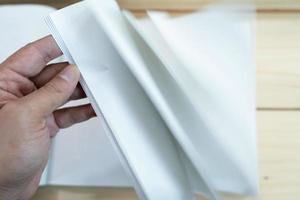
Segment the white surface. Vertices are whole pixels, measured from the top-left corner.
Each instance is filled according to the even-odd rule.
[[[49,13],[54,11],[54,9],[50,7],[35,5],[27,5],[11,6],[0,6],[0,25],[1,29],[0,36],[0,62],[4,61],[7,57],[20,48],[28,43],[47,35],[49,32],[47,28],[44,23],[43,18],[49,14]]]
[[[92,119],[92,120],[65,130],[60,131],[59,135],[55,140],[53,147],[51,160],[49,169],[50,169],[46,184],[59,185],[91,186],[128,186],[133,185],[122,167],[120,162],[114,150],[104,132],[99,119]]]
[[[132,73],[137,80],[131,87],[140,84],[146,94],[156,107],[161,117],[155,115],[152,122],[163,119],[172,132],[177,141],[172,144],[181,146],[174,153],[180,156],[187,172],[190,183],[195,191],[202,192],[214,199],[219,198],[215,191],[220,191],[251,195],[257,193],[258,183],[256,149],[255,120],[255,80],[254,37],[254,13],[251,8],[241,13],[241,7],[212,7],[198,13],[176,18],[169,18],[166,13],[148,12],[151,21],[140,21],[126,13],[128,24],[114,1],[101,1],[91,0],[87,3],[82,3],[65,10],[51,17],[55,19],[55,25],[63,39],[56,37],[64,47],[63,40],[72,56],[81,69],[83,76],[96,104],[100,107],[118,143],[132,174],[136,176],[136,182],[142,189],[146,197],[155,199],[158,189],[154,187],[156,180],[147,177],[147,172],[140,171],[143,165],[139,159],[141,155],[134,146],[138,145],[136,136],[140,137],[139,142],[149,147],[148,141],[139,134],[132,138],[128,136],[124,138],[120,137],[126,130],[134,135],[135,131],[139,130],[145,134],[149,128],[143,129],[135,129],[143,124],[142,115],[135,120],[133,114],[128,112],[135,109],[127,99],[135,94],[124,79]],[[165,185],[170,186],[178,182],[168,175],[168,171],[161,171],[160,165],[171,162],[171,156],[167,157],[155,153],[155,149],[150,148],[143,153],[148,154],[152,151],[153,160],[149,159],[148,163],[153,163],[164,178]],[[113,94],[116,89],[107,86],[102,88],[96,80],[106,74],[103,79],[114,86],[122,88]],[[149,100],[143,96],[135,99],[140,100],[141,106],[137,110],[147,109],[149,114],[152,108],[144,103]],[[122,114],[126,121],[123,128],[114,123]],[[107,42],[115,47],[114,51],[100,50]],[[96,61],[101,62],[99,57],[103,54],[102,62],[109,62],[99,67],[99,71],[95,71]],[[61,22],[68,15],[73,16],[69,22]],[[119,58],[118,53],[122,58],[119,64],[115,64]],[[77,21],[77,28],[74,29],[73,21]],[[105,33],[107,38],[99,42]],[[151,136],[157,144],[162,143]],[[163,130],[156,121],[158,130]],[[121,106],[115,111],[116,104]],[[122,99],[115,100],[115,97],[122,97]],[[80,8],[82,12],[73,11]],[[83,23],[81,28],[78,22]],[[77,49],[78,45],[84,48]],[[125,72],[120,66],[127,69]],[[177,191],[174,186],[172,191]],[[178,171],[184,170],[178,167]],[[180,172],[183,176],[186,172]],[[127,111],[122,113],[122,109]],[[85,16],[88,20],[84,21]]]
[[[42,179],[41,184],[77,185],[100,186],[126,186],[131,185],[130,180],[123,169],[115,152],[105,135],[98,119],[94,119],[89,121],[62,131],[58,134],[53,143],[53,150],[49,162],[50,167],[45,172]],[[49,13],[56,10],[49,7],[37,5],[16,5],[12,6],[0,6],[0,25],[1,29],[0,36],[0,63],[6,58],[21,47],[25,45],[49,34],[49,31],[44,20]],[[71,104],[75,106],[78,102]]]
[[[92,10],[132,72],[138,80],[162,116],[185,153],[195,168],[195,172],[191,176],[195,184],[193,189],[203,191],[203,182],[196,182],[201,178],[211,190],[210,192],[214,198],[218,198],[213,190],[250,195],[255,195],[258,191],[258,179],[256,149],[255,107],[255,72],[254,31],[255,13],[253,8],[240,6],[213,6],[197,13],[176,18],[169,18],[166,13],[148,12],[160,39],[155,38],[153,34],[142,33],[143,39],[138,37],[134,30],[126,31],[126,27],[109,2],[90,1]],[[146,40],[149,46],[155,52],[156,58],[142,40]],[[140,29],[149,28],[149,24],[143,24]],[[187,168],[191,167],[187,159]],[[139,30],[135,25],[131,28]],[[101,12],[99,7],[104,7]],[[156,41],[157,46],[153,45]]]
[[[166,105],[170,105],[169,110],[165,108],[159,109],[162,115],[171,128],[174,135],[192,162],[198,172],[209,186],[219,191],[229,192],[252,195],[257,193],[258,187],[256,148],[255,115],[255,88],[254,29],[255,15],[251,7],[230,7],[214,6],[200,12],[175,18],[169,17],[167,13],[153,12],[148,12],[151,19],[136,20],[129,12],[124,12],[130,22],[145,40],[162,62],[172,78],[168,87],[165,83],[168,79],[164,77],[162,82],[154,76],[153,68],[162,64],[156,63],[151,64],[152,75],[146,72],[139,73],[139,76],[152,76],[157,86],[156,90],[160,90]],[[196,172],[191,175],[195,184],[200,179]],[[203,183],[201,182],[193,186],[197,190],[202,191]],[[180,89],[174,89],[170,91],[170,85],[177,85]],[[168,96],[164,91],[168,91],[174,96]],[[141,77],[141,85],[147,78]],[[155,75],[162,77],[162,72]],[[153,92],[152,93],[153,98],[157,98]],[[184,95],[188,98],[178,98]],[[158,108],[164,105],[158,103]]]
[[[103,115],[112,133],[108,130],[107,134],[111,137],[112,141],[116,143],[116,147],[121,148],[120,156],[124,163],[131,173],[135,181],[135,187],[141,199],[172,199],[183,200],[194,199],[193,194],[186,177],[185,172],[171,134],[156,110],[118,53],[98,22],[83,2],[67,8],[50,15],[52,23],[52,29],[54,37],[64,51],[68,51],[70,61],[75,61],[81,72],[88,90],[94,102],[94,107],[97,113]],[[98,12],[116,12],[116,14],[121,14],[116,6],[111,10],[104,6],[97,6]],[[108,5],[112,5],[110,1]]]
[[[177,57],[181,64],[181,68],[169,68],[188,96],[206,127],[206,129],[196,129],[193,136],[191,127],[197,127],[196,124],[191,124],[189,135],[199,153],[199,157],[207,162],[193,163],[198,170],[204,169],[215,189],[219,191],[230,192],[242,194],[255,195],[258,191],[258,183],[255,116],[255,60],[254,56],[255,32],[254,28],[255,16],[253,9],[238,7],[211,7],[205,11],[173,19],[169,18],[164,14],[152,12],[150,16],[170,48]],[[199,142],[205,139],[205,143]]]

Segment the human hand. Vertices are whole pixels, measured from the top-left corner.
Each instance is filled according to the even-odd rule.
[[[68,127],[76,123],[87,120],[96,115],[90,105],[86,105],[69,108],[59,109],[62,105],[71,100],[79,99],[86,97],[78,82],[80,74],[76,67],[65,63],[53,64],[47,66],[48,62],[62,54],[51,36],[49,36],[24,47],[17,52],[0,65],[0,199],[6,199],[13,200],[21,199],[23,200],[28,199],[34,194],[38,187],[41,176],[47,162],[51,138],[55,136],[59,129]]]

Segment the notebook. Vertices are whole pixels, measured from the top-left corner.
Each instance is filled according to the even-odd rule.
[[[225,192],[244,195],[255,195],[258,190],[258,180],[256,150],[255,115],[255,91],[254,24],[255,16],[252,7],[223,5],[211,6],[194,13],[174,17],[165,12],[147,11],[146,16],[142,18],[135,17],[131,12],[120,9],[114,0],[101,1],[88,0],[70,6],[50,14],[46,21],[53,36],[69,62],[77,65],[82,74],[81,83],[98,117],[124,168],[130,177],[140,199],[169,199],[180,200],[195,199],[195,193],[200,193],[210,199],[221,199],[220,193]]]

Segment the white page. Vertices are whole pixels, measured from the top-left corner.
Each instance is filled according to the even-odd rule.
[[[221,152],[209,145],[204,148],[207,150],[211,149],[209,157],[204,157],[207,161],[202,167],[208,169],[208,174],[214,175],[211,179],[213,185],[218,191],[232,192],[240,194],[253,195],[257,194],[258,190],[257,154],[256,141],[255,112],[256,108],[255,99],[255,71],[254,28],[255,14],[252,7],[226,6],[218,6],[209,8],[202,13],[196,13],[188,16],[184,16],[174,20],[165,14],[157,13],[150,13],[151,18],[157,26],[166,41],[175,54],[186,68],[186,72],[190,75],[188,80],[181,77],[182,71],[176,74],[178,80],[180,80],[188,93],[205,124],[209,127],[210,131],[215,137],[215,144],[220,146]],[[199,82],[195,87],[191,81]],[[218,166],[223,166],[221,171]],[[227,159],[222,162],[222,158]]]
[[[174,32],[169,32],[163,36],[168,42],[180,41],[186,30],[190,33],[187,43],[180,43],[185,51],[175,55],[181,58],[187,66],[201,66],[203,71],[196,68],[190,71],[196,75],[203,74],[203,76],[191,77],[193,85],[186,86],[181,83],[190,83],[189,79],[181,80],[173,76],[193,101],[198,96],[198,102],[192,101],[193,105],[201,117],[201,120],[191,112],[186,110],[189,104],[185,105],[184,110],[190,117],[186,118],[180,115],[179,109],[184,107],[174,105],[168,108],[168,104],[172,103],[172,99],[165,101],[168,96],[157,87],[157,79],[153,80],[152,72],[148,70],[160,64],[156,62],[149,63],[143,55],[144,48],[140,48],[142,52],[127,50],[126,46],[132,46],[136,41],[122,31],[127,28],[121,25],[121,17],[114,13],[109,5],[103,5],[107,8],[97,12],[95,3],[95,12],[121,54],[129,64],[129,66],[164,118],[170,126],[176,138],[202,176],[210,177],[206,182],[212,181],[215,190],[245,194],[256,194],[258,185],[255,135],[255,107],[254,98],[255,84],[254,79],[255,75],[254,50],[249,44],[253,44],[251,26],[252,21],[247,19],[243,21],[242,15],[233,13],[229,10],[216,8],[209,10],[202,15],[192,15],[175,20],[173,24],[176,28],[170,29]],[[206,43],[199,43],[197,39],[201,33],[194,27],[199,24],[205,27],[202,40],[206,39]],[[216,66],[212,65],[205,56],[214,56],[216,61],[221,62]],[[203,54],[203,63],[200,56],[194,53],[204,52],[209,49],[212,54]],[[195,45],[203,47],[198,51],[190,51],[189,48]],[[220,46],[213,41],[226,41],[228,45]],[[172,116],[172,110],[177,109],[179,120]],[[239,58],[235,58],[235,52],[231,48],[240,50]],[[163,23],[165,19],[161,17],[154,20]],[[183,31],[181,35],[175,34],[177,29]],[[216,75],[219,79],[215,81],[212,75]],[[224,32],[219,37],[214,33]],[[115,19],[113,23],[108,23],[109,19]],[[177,100],[183,96],[176,94]],[[217,69],[218,66],[227,70]],[[191,58],[189,54],[197,56]],[[169,36],[173,40],[167,40]],[[194,95],[195,92],[202,95]],[[190,29],[185,29],[185,25]],[[210,33],[214,37],[209,37]],[[177,76],[182,74],[177,72]],[[181,119],[185,123],[180,123]],[[223,166],[221,170],[218,166]],[[241,112],[245,115],[240,116]],[[211,22],[214,22],[210,28]],[[227,97],[221,99],[221,96]]]
[[[55,9],[47,6],[35,5],[2,5],[0,8],[0,25],[1,29],[0,38],[0,42],[1,46],[0,51],[0,62],[2,62],[9,56],[23,46],[29,43],[47,35],[48,31],[43,19],[51,12],[55,11]]]
[[[177,139],[179,143],[191,159],[198,165],[205,162],[197,153],[193,142],[182,128],[178,122],[183,119],[185,125],[189,126],[190,121],[196,120],[197,127],[191,127],[198,131],[205,129],[204,124],[201,123],[192,111],[193,108],[182,93],[177,88],[177,84],[166,72],[158,59],[147,48],[139,36],[132,34],[129,30],[125,20],[119,11],[116,5],[112,4],[109,2],[89,1],[97,18],[102,25],[116,47],[124,59],[128,64],[128,66],[144,88],[144,89],[159,110],[161,115],[167,120],[169,127],[178,139]],[[220,198],[212,189],[210,186],[209,179],[203,178],[209,175],[202,167],[201,171],[201,175],[207,186],[208,184],[209,191],[205,190],[205,194],[209,194],[210,197],[216,199]],[[189,114],[189,118],[185,118],[183,114],[179,120],[176,118],[179,116],[174,116],[174,109],[178,112],[185,112]],[[208,152],[204,150],[203,152]]]
[[[93,101],[93,105],[98,115],[102,113],[106,123],[112,131],[113,135],[109,135],[118,148],[122,160],[127,166],[134,177],[137,191],[142,199],[194,199],[184,170],[178,155],[172,136],[152,104],[149,100],[112,45],[109,38],[105,34],[95,19],[86,7],[84,2],[57,12],[51,15],[51,20],[57,31],[53,33],[55,38],[64,52],[72,62],[72,56],[81,71],[86,84],[85,90]],[[111,134],[107,128],[107,133]]]
[[[195,192],[199,192],[205,196],[218,199],[219,198],[209,181],[209,177],[207,173],[201,169],[196,170],[191,161],[192,160],[197,167],[199,163],[205,162],[196,154],[192,144],[189,140],[186,133],[190,133],[195,125],[197,130],[202,130],[203,132],[206,128],[201,122],[201,120],[194,110],[194,108],[174,78],[165,68],[165,65],[160,61],[164,58],[160,57],[162,53],[156,56],[150,48],[150,46],[145,45],[145,43],[141,41],[140,34],[146,41],[155,40],[160,45],[159,48],[162,51],[166,50],[162,44],[165,42],[159,39],[160,35],[155,30],[155,28],[150,20],[142,20],[142,31],[137,22],[134,18],[133,15],[128,12],[124,12],[129,22],[136,31],[132,31],[132,33],[136,43],[140,45],[141,52],[145,55],[143,59],[148,60],[146,70],[144,76],[151,76],[158,88],[161,97],[153,97],[157,98],[159,110],[175,136],[179,142],[178,148],[180,152],[181,158],[184,164],[192,186]],[[185,125],[181,127],[181,123]],[[163,52],[167,54],[167,51]]]
[[[193,106],[202,118],[198,122],[204,122],[205,126],[201,129],[198,124],[189,123],[189,125],[183,127],[201,156],[207,162],[194,162],[193,155],[189,154],[199,174],[206,174],[213,187],[219,191],[232,192],[242,194],[257,194],[257,166],[255,136],[255,72],[253,40],[253,14],[250,8],[249,14],[241,13],[238,7],[213,7],[198,13],[173,19],[168,17],[166,13],[149,12],[151,17],[155,24],[156,28],[161,34],[149,29],[149,20],[138,21],[127,13],[128,20],[133,24],[157,55],[164,63],[171,75],[185,92],[190,100],[194,100],[196,95],[196,101],[192,102]],[[189,116],[178,113],[178,124]],[[190,176],[194,178],[194,182],[198,182],[196,176]],[[184,138],[174,136],[180,141]],[[223,93],[225,98],[219,98]],[[175,134],[181,131],[173,130]],[[184,107],[183,103],[177,107]],[[205,143],[201,142],[200,136]],[[221,170],[218,166],[223,166]],[[167,122],[171,119],[166,118]],[[176,106],[173,105],[173,111]]]
[[[57,136],[56,136],[52,151],[48,178],[46,184],[55,185],[80,186],[99,186],[103,187],[107,186],[112,187],[125,187],[132,186],[131,180],[123,168],[115,151],[105,133],[99,118],[95,118],[86,122],[75,125],[65,130],[61,130]]]

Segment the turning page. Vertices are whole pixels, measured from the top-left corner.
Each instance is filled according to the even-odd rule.
[[[146,33],[147,26],[138,27],[134,17],[126,15],[132,26],[130,33],[124,34],[127,27],[122,23],[123,19],[116,8],[108,2],[90,1],[95,14],[114,44],[145,91],[158,110],[186,155],[197,171],[198,175],[196,180],[200,178],[211,188],[211,194],[215,190],[219,191],[252,195],[257,193],[258,187],[255,129],[255,93],[254,30],[253,23],[255,18],[252,7],[219,6],[209,8],[201,12],[173,19],[165,13],[148,12],[157,35]],[[126,47],[135,45],[139,47],[137,51]],[[147,41],[147,45],[142,41]]]
[[[164,199],[185,200],[194,198],[193,194],[175,144],[174,139],[150,100],[129,70],[126,64],[113,45],[101,26],[90,11],[85,2],[80,3],[51,14],[47,21],[51,29],[52,34],[70,62],[76,63],[80,70],[83,78],[81,82],[87,94],[91,100],[98,117],[102,118],[102,123],[107,133],[118,152],[121,160],[133,179],[137,193],[141,199]]]
[[[135,188],[141,199],[194,199],[193,193],[198,192],[211,199],[220,199],[219,192],[225,192],[246,195],[255,195],[258,190],[255,121],[255,88],[254,25],[255,16],[252,7],[245,6],[212,6],[195,13],[174,17],[163,12],[149,11],[145,19],[139,19],[127,11],[121,11],[114,0],[106,1],[89,0],[71,6],[51,14],[47,21],[53,35],[69,62],[76,64],[82,73],[81,83],[95,110],[109,138],[116,149],[125,169],[132,178]]]
[[[190,142],[192,142],[188,137],[188,132],[184,132],[176,116],[176,112],[184,112],[188,114],[188,118],[182,113],[180,119],[185,121],[183,123],[189,126],[190,121],[195,122],[199,125],[197,130],[203,129],[201,122],[194,113],[192,105],[190,103],[178,88],[176,83],[165,69],[161,62],[153,53],[141,38],[136,34],[134,34],[134,30],[129,26],[117,5],[115,1],[107,1],[103,2],[92,0],[88,2],[94,14],[113,44],[127,64],[128,67],[134,75],[158,110],[160,114],[167,123],[169,128],[175,136],[180,146],[179,150],[184,149],[186,153],[179,152],[183,157],[187,153],[189,154],[189,158],[194,160],[194,163],[200,163],[205,162],[202,158],[195,153],[195,146]],[[201,190],[207,196],[215,199],[219,198],[217,193],[210,187],[209,179],[205,178],[208,174],[203,171],[206,169],[201,169],[201,173],[198,177],[205,187]],[[181,137],[178,140],[176,137]]]
[[[216,190],[226,192],[251,195],[257,194],[258,188],[258,183],[256,149],[255,112],[255,88],[254,27],[255,15],[251,6],[232,6],[211,6],[199,12],[177,17],[171,17],[167,13],[148,11],[148,18],[142,19],[137,19],[129,12],[124,13],[130,23],[138,33],[147,43],[173,79],[169,81],[173,88],[178,85],[177,94],[173,90],[172,95],[165,95],[167,89],[169,93],[171,89],[161,82],[157,89],[161,91],[164,100],[169,107],[169,117],[165,108],[161,109],[162,115],[178,141],[189,157],[197,172],[190,176],[195,184],[199,179],[199,175],[205,176],[207,181]],[[195,190],[201,191],[200,183],[192,185]],[[150,77],[159,76],[151,72]],[[194,171],[192,166],[186,166],[192,169],[187,172]],[[178,119],[174,124],[174,117]],[[169,79],[164,78],[164,83]],[[178,101],[173,101],[175,96]],[[159,84],[156,78],[155,83]],[[202,162],[198,158],[203,158]]]

